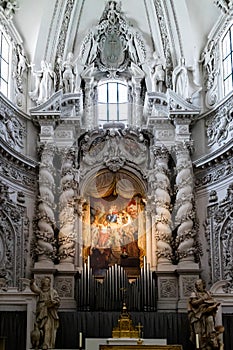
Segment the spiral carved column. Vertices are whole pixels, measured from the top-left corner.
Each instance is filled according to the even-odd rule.
[[[133,124],[137,127],[139,127],[141,124],[142,107],[141,94],[141,81],[142,77],[138,76],[140,77],[134,77],[134,87],[133,92],[134,90],[133,97],[134,95],[134,100],[133,107],[134,105],[133,112],[134,119]]]
[[[171,200],[169,192],[170,192],[170,181],[168,175],[168,165],[169,153],[166,147],[154,147],[154,157],[155,161],[154,166],[154,199],[156,211],[155,220],[155,224],[157,243],[157,259],[158,267],[162,264],[171,264],[172,256],[172,251],[171,244],[172,236],[170,206]]]
[[[54,187],[54,169],[53,165],[54,147],[51,145],[45,145],[42,151],[39,172],[39,187],[38,210],[37,214],[38,224],[37,222],[38,229],[36,232],[37,246],[36,244],[35,252],[39,261],[53,262],[56,252],[55,246],[54,229],[55,225],[54,208],[54,193],[53,195]]]
[[[145,210],[146,220],[146,255],[147,263],[151,264],[149,265],[151,266],[155,266],[155,259],[153,259],[153,255],[152,242],[152,233],[151,214],[150,205],[151,204],[147,203],[146,212]],[[148,201],[149,203],[149,200]]]
[[[177,232],[177,236],[176,240],[177,246],[177,251],[179,262],[194,262],[194,236],[195,238],[194,224],[193,220],[195,216],[194,205],[194,196],[193,191],[194,185],[192,163],[190,159],[190,151],[186,145],[180,143],[175,146],[175,150],[177,161],[177,168],[176,183],[177,191],[176,195],[175,212],[176,210],[175,223],[176,227],[178,227]]]
[[[61,170],[61,193],[59,201],[59,216],[60,228],[58,240],[59,242],[59,248],[58,255],[60,263],[74,263],[75,251],[75,242],[76,238],[75,227],[75,219],[76,215],[75,210],[75,197],[76,193],[75,182],[74,157],[74,152],[70,150],[70,151],[63,155],[63,160]]]
[[[85,126],[88,130],[89,129],[93,128],[94,118],[94,107],[93,102],[94,104],[94,98],[93,100],[94,95],[93,86],[92,87],[93,82],[91,77],[85,77]]]

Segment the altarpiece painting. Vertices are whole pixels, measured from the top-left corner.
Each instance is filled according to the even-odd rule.
[[[83,229],[84,255],[84,260],[89,254],[94,275],[103,276],[110,265],[118,264],[130,268],[136,272],[140,267],[145,251],[145,232],[144,211],[145,201],[143,192],[138,183],[135,176],[123,171],[117,172],[112,172],[108,170],[101,170],[89,183],[85,194],[89,201],[85,204]]]

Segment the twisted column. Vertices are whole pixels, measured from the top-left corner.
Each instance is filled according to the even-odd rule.
[[[145,214],[146,218],[146,251],[147,261],[152,267],[155,266],[155,259],[153,262],[152,257],[152,230],[151,219],[151,215],[150,204],[148,203],[150,199],[148,197],[148,202],[147,202]]]
[[[85,122],[85,126],[87,129],[91,129],[94,127],[93,122],[94,124],[94,98],[93,83],[92,78],[86,78],[85,81]]]
[[[175,150],[177,162],[176,188],[177,188],[175,207],[175,224],[177,228],[177,236],[176,240],[178,257],[180,262],[185,261],[194,262],[194,240],[195,232],[193,227],[194,225],[193,220],[195,216],[194,205],[193,206],[194,197],[193,193],[194,183],[193,174],[192,163],[190,159],[190,153],[187,145],[179,143],[175,146]]]
[[[172,236],[170,206],[171,200],[169,192],[170,192],[170,181],[168,175],[168,164],[169,154],[168,150],[164,147],[155,147],[153,151],[155,160],[154,165],[154,188],[155,216],[155,225],[157,245],[157,261],[158,265],[164,263],[171,263],[172,255],[172,251],[171,244]]]
[[[75,209],[75,199],[76,189],[75,182],[74,159],[74,153],[71,149],[70,151],[63,155],[63,160],[61,170],[61,179],[60,183],[61,189],[61,194],[59,200],[59,215],[60,229],[58,239],[59,246],[58,255],[60,263],[74,263],[75,249],[75,216],[76,218]]]
[[[133,125],[137,127],[139,127],[141,124],[142,106],[141,95],[140,96],[141,90],[140,80],[138,83],[138,80],[136,85],[135,83],[134,90],[134,101],[133,105],[134,107],[134,111],[133,116],[134,114],[134,120]]]
[[[37,241],[36,243],[35,254],[37,255],[38,261],[45,260],[50,261],[50,262],[54,260],[56,251],[55,246],[54,229],[55,225],[54,208],[54,193],[53,195],[54,187],[54,169],[53,165],[54,147],[51,145],[45,145],[42,151],[39,172],[39,189],[37,217],[38,221],[37,223],[38,229],[36,232],[36,237]]]

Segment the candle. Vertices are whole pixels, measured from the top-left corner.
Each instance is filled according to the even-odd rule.
[[[79,335],[79,348],[82,349],[82,332],[80,332]]]
[[[196,334],[196,349],[199,349],[199,334]]]

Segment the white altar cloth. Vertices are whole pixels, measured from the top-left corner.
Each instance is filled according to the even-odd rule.
[[[86,342],[85,347],[86,350],[99,350],[99,345],[137,345],[138,339],[139,338],[86,338]],[[167,340],[165,339],[141,339],[142,341],[142,345],[167,345]]]

